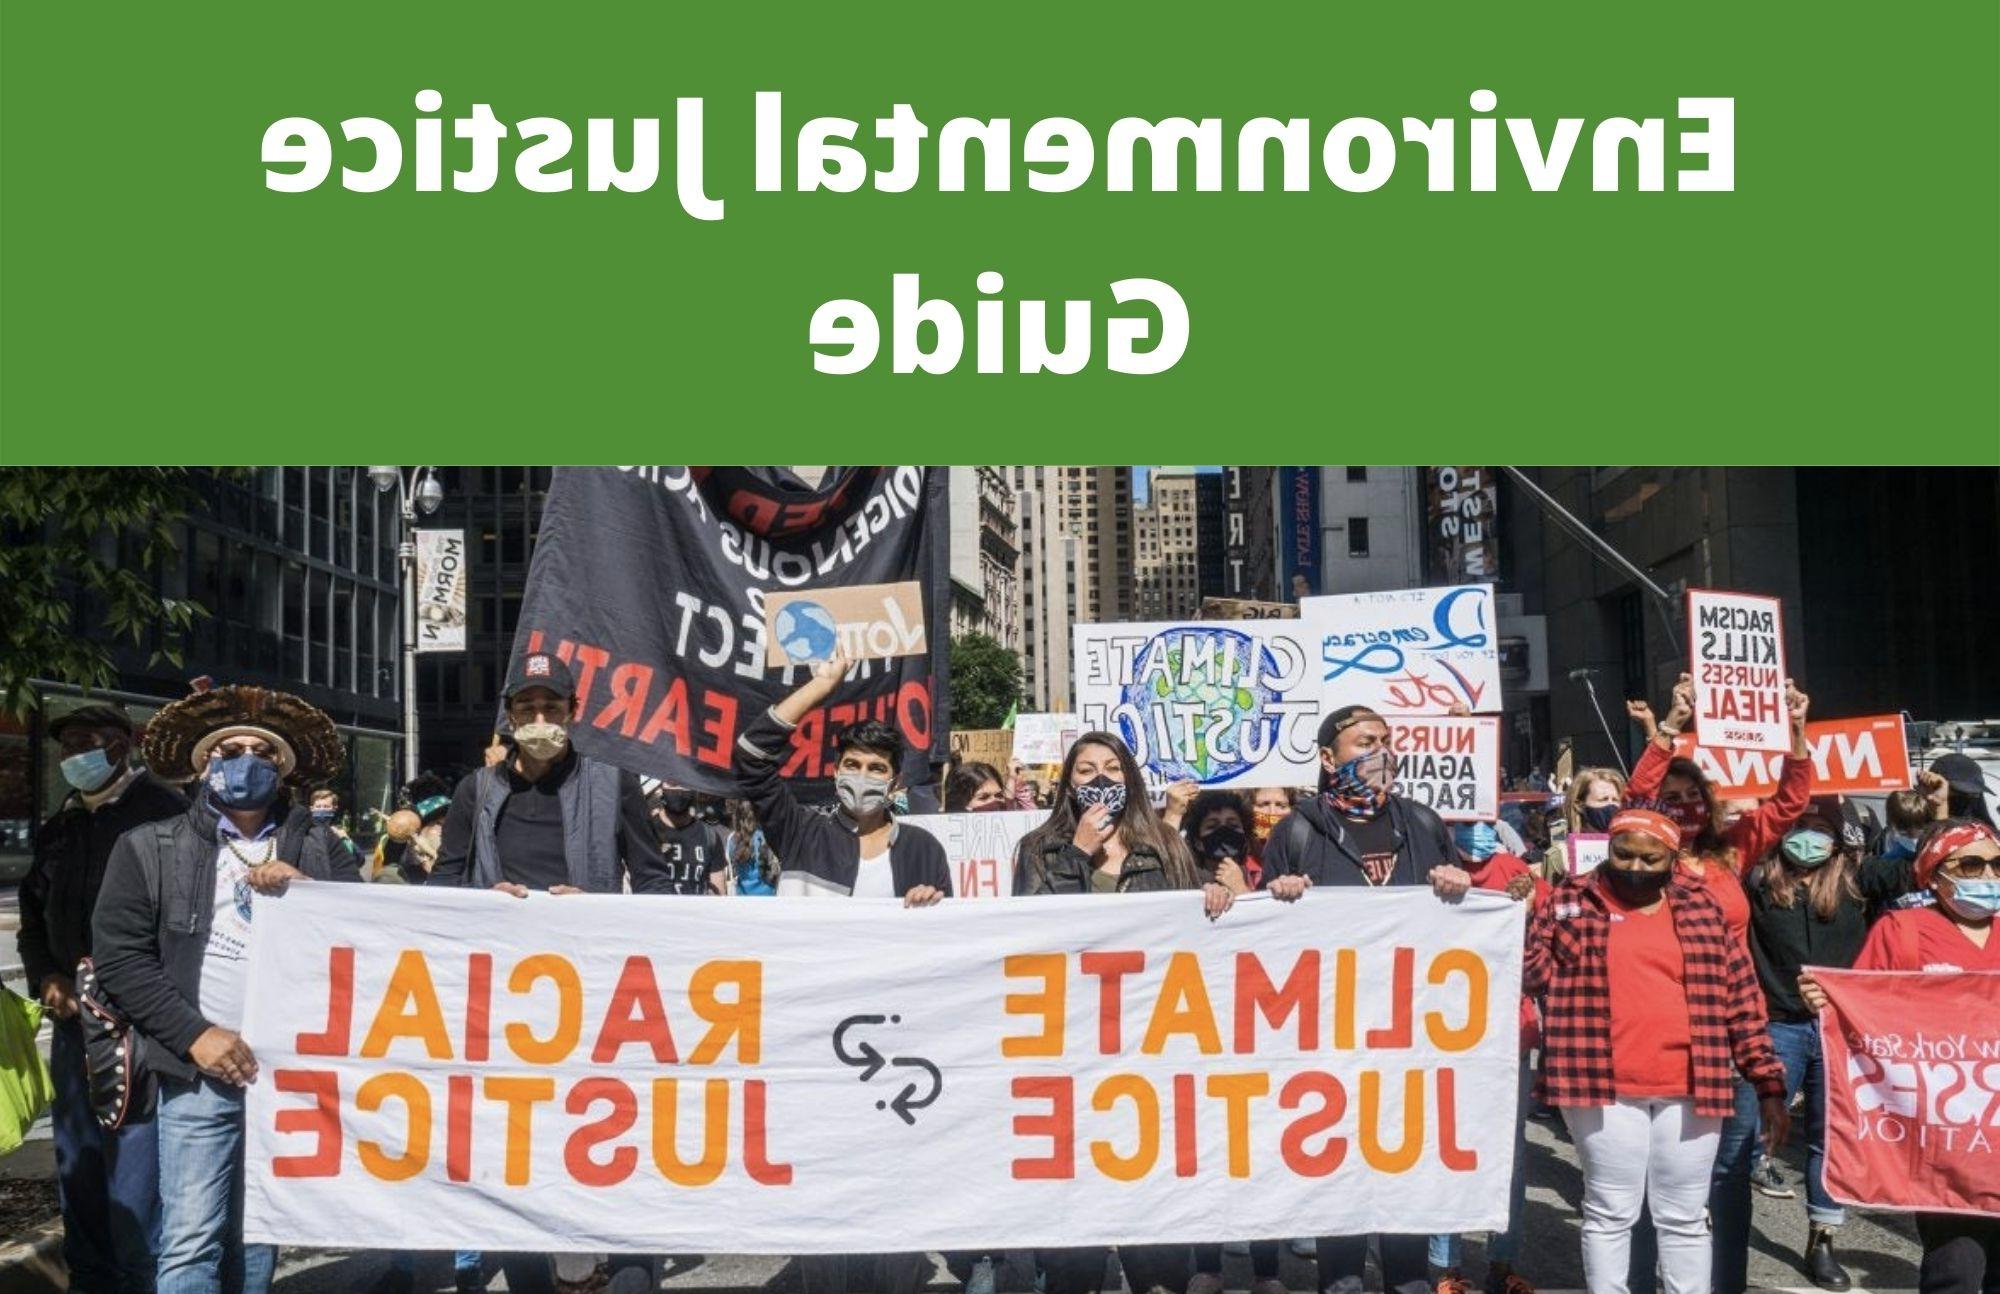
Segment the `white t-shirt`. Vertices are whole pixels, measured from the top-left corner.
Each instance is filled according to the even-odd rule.
[[[857,878],[851,891],[842,889],[820,878],[801,871],[783,870],[777,879],[776,892],[780,897],[896,898],[890,852],[885,848],[878,856],[859,859]]]
[[[220,832],[212,921],[202,965],[198,1009],[209,1023],[234,1031],[241,1029],[247,976],[247,952],[255,895],[246,878],[251,865],[272,857],[273,838],[253,843]]]

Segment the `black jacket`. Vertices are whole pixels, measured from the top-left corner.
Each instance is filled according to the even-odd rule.
[[[850,894],[859,876],[860,838],[846,812],[823,813],[799,803],[778,772],[789,745],[792,729],[767,708],[739,737],[735,760],[743,797],[749,802],[768,845],[781,862],[782,870],[812,876]],[[942,844],[930,832],[898,826],[892,831],[889,852],[893,888],[899,897],[919,886],[931,886],[949,897],[953,892],[952,872]]]
[[[1791,907],[1779,907],[1753,871],[1744,885],[1751,909],[1751,951],[1771,1020],[1802,1022],[1817,1018],[1804,1004],[1797,989],[1798,974],[1805,965],[1846,969],[1854,963],[1867,937],[1870,914],[1876,907],[1915,888],[1914,859],[1867,858],[1860,863],[1855,874],[1860,898],[1842,897],[1829,920],[1818,919],[1803,885],[1796,888]]]
[[[1278,876],[1293,874],[1306,876],[1314,886],[1367,886],[1361,857],[1340,818],[1318,795],[1300,801],[1286,818],[1273,828],[1260,860],[1264,887]],[[1425,885],[1433,868],[1460,863],[1450,831],[1435,810],[1392,794],[1386,810],[1395,831],[1396,861],[1386,885]]]
[[[91,954],[91,921],[109,858],[119,837],[132,828],[185,813],[188,805],[180,793],[143,771],[136,774],[117,797],[90,809],[80,793],[72,792],[35,835],[32,866],[19,887],[20,923],[18,945],[31,996],[38,996],[45,980],[56,974],[74,976],[78,962]]]
[[[93,921],[94,961],[101,987],[147,1041],[146,1061],[160,1075],[188,1080],[196,1072],[187,1057],[192,1044],[211,1024],[199,1014],[201,972],[212,918],[218,846],[216,809],[200,800],[179,817],[136,828],[119,839],[109,859]],[[271,809],[280,821],[275,855],[317,881],[360,881],[357,858],[327,827],[313,824],[309,810],[281,799]]]
[[[1092,894],[1091,857],[1070,841],[1052,841],[1036,849],[1031,837],[1024,837],[1017,849],[1013,878],[1014,895],[1069,894]],[[1116,893],[1145,893],[1170,891],[1179,888],[1171,882],[1159,857],[1149,846],[1142,845],[1130,850],[1117,878]]]

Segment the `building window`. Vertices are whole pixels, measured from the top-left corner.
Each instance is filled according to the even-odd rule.
[[[1346,467],[1346,481],[1353,483],[1361,483],[1367,481],[1367,467]]]
[[[1348,521],[1347,529],[1348,545],[1348,557],[1365,558],[1369,556],[1369,520],[1364,517],[1351,517]]]

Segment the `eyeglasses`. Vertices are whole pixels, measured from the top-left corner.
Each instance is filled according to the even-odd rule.
[[[1944,860],[1940,867],[1947,877],[1953,879],[2000,879],[2000,856],[1985,858],[1970,856],[1962,856]]]

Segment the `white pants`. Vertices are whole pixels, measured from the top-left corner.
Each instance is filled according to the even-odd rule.
[[[1562,1110],[1578,1155],[1584,1182],[1581,1231],[1584,1273],[1588,1294],[1627,1294],[1632,1230],[1648,1201],[1657,1235],[1663,1294],[1709,1294],[1712,1250],[1705,1215],[1722,1120],[1696,1115],[1691,1100],[1622,1100],[1606,1107],[1567,1107]]]

